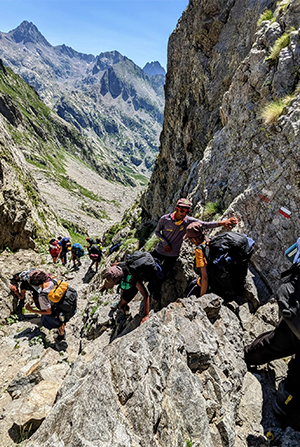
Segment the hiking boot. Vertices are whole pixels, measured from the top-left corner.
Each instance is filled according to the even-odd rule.
[[[62,341],[66,339],[66,331],[64,331],[63,335],[58,334],[57,338],[56,336],[56,341],[58,342]]]
[[[126,307],[125,307],[122,309],[125,316],[129,316],[131,313],[130,308],[127,304]]]
[[[293,396],[285,389],[285,384],[283,380],[279,385],[278,390],[276,394],[276,398],[274,402],[273,403],[273,407],[274,411],[278,416],[283,417],[281,416],[286,416],[288,411],[288,405],[291,400],[292,400]]]

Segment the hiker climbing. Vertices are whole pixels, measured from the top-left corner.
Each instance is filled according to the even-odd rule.
[[[38,271],[35,269],[30,269],[14,274],[12,279],[12,283],[10,286],[10,290],[19,298],[20,302],[20,307],[22,308],[24,303],[27,291],[31,292],[31,296],[36,306],[39,310],[38,288],[33,286],[29,283],[29,278],[32,273]],[[19,290],[20,287],[20,292]],[[20,310],[21,313],[21,309]]]
[[[52,258],[54,264],[55,264],[59,255],[60,251],[60,247],[58,241],[55,239],[51,239],[49,242],[49,252]]]
[[[230,229],[239,222],[235,216],[222,221],[216,222],[203,222],[187,215],[191,212],[192,203],[186,198],[182,198],[177,201],[174,212],[165,215],[161,217],[156,228],[155,233],[159,240],[159,242],[152,254],[153,257],[161,261],[164,274],[166,274],[174,267],[175,263],[179,256],[180,249],[185,235],[187,226],[193,222],[199,222],[203,229],[211,229],[219,226],[223,226]]]
[[[73,267],[74,269],[82,265],[81,264],[80,258],[84,256],[85,253],[83,248],[80,243],[75,243],[72,245],[71,252],[71,261],[73,261]]]
[[[71,249],[71,245],[70,238],[68,237],[63,237],[65,238],[59,237],[58,240],[59,241],[58,243],[60,247],[59,257],[61,260],[63,265],[66,265],[67,263],[67,254],[70,247]]]
[[[189,239],[192,244],[196,245],[195,256],[196,270],[200,271],[200,275],[198,279],[192,281],[188,287],[187,296],[193,295],[200,296],[204,295],[208,289],[222,297],[228,301],[243,293],[244,285],[247,273],[248,266],[248,262],[254,250],[254,241],[245,235],[234,232],[228,232],[221,234],[210,240],[206,239],[202,224],[198,222],[193,222],[187,227],[184,239]]]
[[[126,256],[126,261],[114,265],[107,270],[103,276],[104,276],[105,281],[99,292],[103,292],[107,289],[112,289],[116,284],[120,293],[120,300],[114,304],[114,308],[120,308],[126,316],[130,313],[129,304],[138,292],[140,292],[143,298],[143,303],[144,315],[141,324],[149,318],[150,304],[150,298],[147,288],[144,286],[143,281],[148,282],[155,276],[157,267],[155,261],[150,253],[138,251]]]
[[[54,278],[49,279],[49,277],[45,272],[35,271],[30,275],[29,282],[32,287],[39,287],[40,291],[38,296],[39,304],[39,310],[34,309],[30,304],[25,305],[27,310],[41,315],[42,325],[50,330],[53,329],[58,329],[59,334],[57,338],[58,341],[65,339],[65,325],[76,312],[77,306],[77,292],[66,283],[62,281],[58,281]]]
[[[99,262],[101,261],[102,255],[102,240],[99,238],[96,239],[96,241],[90,238],[86,238],[88,244],[87,248],[88,250],[89,256],[92,261],[91,265],[90,265],[88,270],[89,272],[92,268],[95,263],[96,265],[96,273],[98,270]]]
[[[276,298],[279,306],[279,311],[280,319],[275,329],[264,333],[260,335],[249,345],[245,349],[245,360],[248,366],[255,365],[260,365],[271,362],[273,360],[293,356],[288,365],[288,371],[286,379],[280,382],[273,407],[277,416],[284,424],[289,425],[296,430],[300,431],[300,414],[299,410],[300,394],[300,386],[299,382],[300,372],[300,262],[297,256],[297,260],[290,269],[282,274],[285,279],[279,288],[276,294]]]

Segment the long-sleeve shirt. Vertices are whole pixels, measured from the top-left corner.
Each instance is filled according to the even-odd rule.
[[[177,221],[174,217],[172,213],[161,217],[155,230],[155,235],[159,238],[159,242],[155,250],[160,254],[169,257],[178,257],[183,240],[183,238],[186,233],[186,229],[189,224],[196,221],[201,223],[204,229],[210,229],[218,227],[218,222],[203,222],[190,216],[185,216],[184,220]],[[171,248],[171,252],[167,254],[164,250],[164,247],[168,244]]]

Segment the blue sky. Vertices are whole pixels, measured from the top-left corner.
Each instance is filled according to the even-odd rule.
[[[189,0],[35,0],[0,0],[0,31],[7,32],[15,28],[24,20],[34,23],[47,40],[53,45],[65,44],[80,52],[97,55],[101,52],[116,50],[128,57],[141,67],[147,62],[158,60],[166,69],[167,57],[167,44],[169,36],[175,28],[178,20],[188,4]]]

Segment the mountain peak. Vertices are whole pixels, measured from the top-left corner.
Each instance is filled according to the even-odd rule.
[[[147,62],[147,64],[143,67],[143,71],[149,76],[160,75],[165,75],[166,73],[164,69],[158,61],[152,61],[151,63]]]
[[[29,43],[40,43],[46,46],[51,46],[49,42],[48,42],[40,32],[36,26],[31,22],[25,21],[23,21],[18,27],[8,33],[11,38],[17,43],[23,42],[24,44]]]
[[[122,54],[115,50],[113,51],[109,51],[100,53],[97,57],[96,64],[95,64],[99,70],[106,70],[110,68],[112,66],[118,63],[125,58]]]

